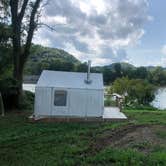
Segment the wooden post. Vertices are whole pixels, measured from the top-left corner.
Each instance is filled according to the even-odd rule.
[[[119,105],[120,112],[122,112],[122,100],[121,102],[120,100]]]
[[[119,100],[117,96],[116,97],[116,107],[119,107]]]
[[[4,106],[2,96],[0,91],[0,105],[1,115],[4,116],[5,116]]]

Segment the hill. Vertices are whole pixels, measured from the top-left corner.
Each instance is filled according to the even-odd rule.
[[[40,45],[33,45],[31,51],[31,52],[25,67],[25,74],[30,74],[34,75],[36,74],[40,74],[43,69],[62,70],[69,71],[73,70],[75,64],[79,64],[81,62],[72,55],[65,51],[61,49],[46,47],[44,47]]]
[[[92,69],[98,72],[101,72],[104,68],[107,69],[111,70],[115,70],[115,66],[121,65],[120,66],[120,67],[122,70],[126,70],[130,69],[133,70],[137,68],[133,65],[125,62],[119,62],[117,63],[113,63],[109,65],[101,66],[96,66],[92,67]]]
[[[122,62],[118,63],[113,63],[107,66],[108,68],[113,69],[114,69],[117,64],[120,64],[121,65],[121,69],[124,70],[130,69],[134,69],[137,68],[133,65],[125,62]]]
[[[27,75],[40,75],[43,70],[48,70],[65,71],[86,72],[87,70],[87,63],[82,63],[72,55],[63,50],[54,48],[45,47],[38,45],[33,45],[31,50],[30,55],[26,64],[24,72],[24,76]],[[165,68],[161,67],[146,66],[136,67],[133,65],[128,63],[122,62],[118,63],[113,63],[109,65],[103,66],[95,66],[91,68],[91,72],[96,72],[103,73],[104,83],[107,85],[113,82],[118,78],[124,77],[128,77],[130,79],[145,79],[149,81],[151,83],[155,85],[164,86],[166,85],[166,72]]]
[[[30,55],[26,64],[24,74],[27,75],[38,75],[40,74],[42,70],[46,69],[53,70],[72,71],[86,71],[87,69],[86,63],[82,63],[72,55],[65,51],[61,49],[46,47],[39,45],[33,45],[31,50]],[[92,71],[95,72],[103,72],[105,69],[114,71],[115,70],[118,68],[119,68],[124,71],[135,70],[138,68],[133,65],[129,63],[124,62],[121,62],[117,63],[113,63],[109,65],[101,66],[96,66],[92,67]],[[147,69],[149,71],[155,70],[156,68],[156,66],[141,66]],[[165,68],[161,68],[164,70],[166,70]]]

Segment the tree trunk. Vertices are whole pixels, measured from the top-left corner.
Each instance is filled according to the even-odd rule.
[[[23,0],[22,3],[23,1],[20,11],[19,8],[19,1],[14,0],[10,0],[11,17],[12,27],[12,33],[13,55],[13,61],[14,65],[13,74],[14,79],[17,81],[18,85],[17,89],[17,93],[15,99],[16,106],[19,107],[21,103],[22,99],[23,89],[22,90],[23,77],[23,73],[24,65],[29,55],[29,53],[31,45],[34,32],[37,27],[37,21],[38,21],[36,17],[38,17],[37,12],[38,14],[38,9],[42,0],[37,0],[30,2],[34,5],[29,5],[29,0]],[[29,18],[28,22],[26,23],[26,27],[28,27],[26,38],[25,35],[24,37],[23,30],[26,30],[22,28],[23,23],[23,19],[26,18],[27,14],[26,11],[28,12]],[[25,43],[21,43],[22,39],[26,42]],[[32,8],[32,10],[29,10],[28,7]]]
[[[0,93],[0,105],[1,115],[4,116],[5,114],[3,101],[1,94],[1,91]]]
[[[19,107],[22,101],[23,95],[23,86],[22,88],[23,80],[23,66],[24,66],[20,60],[21,58],[17,59],[14,59],[14,63],[13,76],[16,80],[17,82],[17,93],[15,97],[15,101],[16,107],[20,108]],[[18,56],[21,57],[21,54]]]

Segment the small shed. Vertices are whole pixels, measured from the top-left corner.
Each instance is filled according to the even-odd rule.
[[[102,117],[104,110],[104,94],[103,77],[101,73],[90,73],[90,67],[89,72],[85,73],[77,72],[70,72],[56,71],[44,70],[41,75],[37,83],[35,90],[35,109],[34,116],[37,117],[44,116],[77,117]]]

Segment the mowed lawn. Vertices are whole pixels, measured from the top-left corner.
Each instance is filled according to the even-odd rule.
[[[166,165],[166,111],[157,111],[135,110],[126,110],[125,114],[130,118],[126,121],[120,122],[61,122],[52,123],[40,122],[32,123],[28,121],[28,113],[8,113],[4,118],[0,117],[0,166],[53,166],[78,165],[76,166],[85,165],[124,165],[128,166],[147,165],[147,166]]]

